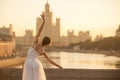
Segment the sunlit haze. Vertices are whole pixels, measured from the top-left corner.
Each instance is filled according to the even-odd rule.
[[[55,20],[56,17],[59,17],[61,20],[61,35],[67,35],[67,30],[74,30],[76,35],[77,35],[78,31],[90,31],[91,35],[93,36],[101,34],[103,34],[103,36],[114,36],[115,34],[115,32],[118,27],[120,23],[120,0],[48,0],[48,2],[50,5],[50,9],[53,13],[53,19]],[[13,29],[15,32],[17,36],[21,36],[25,34],[25,30],[28,29],[33,29],[35,34],[36,23],[36,19],[39,15],[40,17],[41,12],[44,11],[44,7],[46,2],[46,0],[0,0],[0,27],[3,27],[4,24],[7,28],[11,23],[13,25]]]

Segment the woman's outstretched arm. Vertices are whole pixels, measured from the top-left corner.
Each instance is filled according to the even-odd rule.
[[[61,66],[57,64],[53,61],[47,56],[46,52],[43,52],[42,54],[49,62],[55,66],[60,68],[61,69],[63,68]]]
[[[41,16],[43,21],[40,27],[38,32],[35,37],[35,39],[33,45],[37,44],[38,42],[38,38],[40,35],[43,29],[45,22],[45,18],[43,13]]]

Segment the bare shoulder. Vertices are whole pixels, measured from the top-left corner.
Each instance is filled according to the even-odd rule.
[[[38,44],[33,45],[32,47],[36,50],[40,48],[40,44],[36,43]]]
[[[37,45],[33,45],[33,47],[37,52],[42,53],[44,52],[44,49],[41,44],[35,44]]]

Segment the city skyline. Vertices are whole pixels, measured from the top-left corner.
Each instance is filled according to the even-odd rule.
[[[50,5],[50,10],[51,12],[52,10],[54,19],[56,18],[54,17],[59,17],[61,20],[61,35],[66,35],[68,30],[74,30],[75,34],[78,34],[78,31],[90,31],[91,35],[93,36],[101,34],[103,34],[103,36],[113,36],[115,35],[115,31],[117,30],[120,23],[120,0],[73,0],[58,0],[52,1],[54,0],[49,0],[48,2]],[[46,2],[45,0],[19,0],[21,1],[15,0],[9,0],[11,1],[5,0],[0,0],[0,12],[1,10],[0,17],[0,27],[4,26],[3,25],[7,26],[10,24],[14,25],[13,26],[13,29],[18,37],[24,35],[24,33],[26,29],[33,29],[35,34],[36,19],[41,13],[44,9],[44,6]]]

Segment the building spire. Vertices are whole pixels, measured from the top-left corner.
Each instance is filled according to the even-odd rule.
[[[48,3],[48,0],[46,0],[46,3]]]
[[[45,12],[49,12],[49,7],[48,0],[46,0],[45,11]]]

